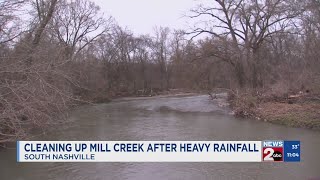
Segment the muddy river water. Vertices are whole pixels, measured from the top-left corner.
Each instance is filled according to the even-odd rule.
[[[187,140],[204,141],[227,140],[265,140],[270,139],[301,140],[301,163],[295,163],[16,163],[16,149],[8,149],[0,152],[0,180],[41,180],[50,179],[54,180],[75,179],[79,180],[130,179],[182,179],[215,179],[267,179],[265,180],[276,179],[282,180],[287,179],[309,180],[314,179],[320,180],[320,132],[303,129],[285,127],[254,120],[236,119],[228,108],[224,106],[224,98],[212,101],[207,95],[197,95],[193,96],[138,98],[130,98],[118,100],[107,104],[81,106],[70,113],[70,125],[54,128],[44,135],[35,139],[40,140],[65,140],[126,141],[155,140],[172,141]]]

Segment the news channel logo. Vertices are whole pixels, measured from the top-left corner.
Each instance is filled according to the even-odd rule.
[[[300,162],[300,141],[292,141],[272,140],[266,140],[268,141],[263,141],[262,152],[262,161],[267,162]]]

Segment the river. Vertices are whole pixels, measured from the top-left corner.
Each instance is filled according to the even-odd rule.
[[[47,179],[51,180],[74,179],[80,180],[129,179],[198,179],[243,179],[247,180],[252,179],[297,179],[301,180],[320,179],[320,132],[303,129],[285,127],[255,120],[237,119],[232,115],[230,109],[224,106],[224,97],[211,101],[207,95],[197,95],[195,96],[136,98],[126,98],[106,104],[81,106],[70,113],[70,125],[54,128],[44,135],[35,139],[40,140],[65,140],[124,141],[153,140],[174,141],[193,140],[204,141],[227,140],[266,140],[270,139],[297,140],[301,140],[301,163],[295,163],[16,163],[16,149],[8,149],[0,152],[0,180],[42,180]]]

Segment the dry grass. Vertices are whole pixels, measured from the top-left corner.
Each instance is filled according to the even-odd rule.
[[[253,95],[250,93],[243,93],[240,95],[234,96],[230,96],[231,105],[234,111],[236,116],[254,118],[273,123],[285,125],[293,127],[299,127],[320,130],[320,102],[316,96],[303,96],[293,100],[289,98],[281,96],[282,97],[271,97],[264,95]]]
[[[307,101],[302,103],[292,104],[275,102],[271,102],[261,103],[257,109],[255,114],[260,118],[266,121],[274,123],[286,125],[294,127],[301,127],[313,129],[320,129],[320,103]]]

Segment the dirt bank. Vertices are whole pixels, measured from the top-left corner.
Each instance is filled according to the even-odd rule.
[[[293,127],[298,127],[312,129],[316,130],[320,130],[320,98],[315,95],[294,95],[283,97],[276,97],[270,98],[269,96],[259,95],[253,95],[243,94],[240,96],[235,96],[233,95],[229,96],[229,100],[232,107],[236,116],[253,118],[264,121],[288,126]]]

